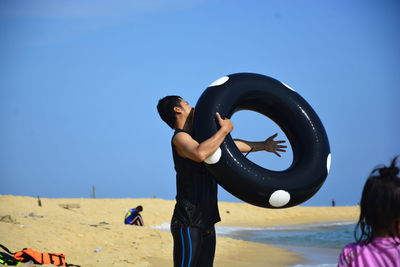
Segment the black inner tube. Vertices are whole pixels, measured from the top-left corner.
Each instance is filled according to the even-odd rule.
[[[217,182],[229,192],[244,201],[257,206],[269,208],[284,208],[300,204],[312,197],[322,185],[327,176],[330,162],[330,152],[328,139],[321,121],[310,105],[297,93],[289,88],[279,81],[264,75],[248,73],[238,73],[224,77],[206,89],[197,102],[194,123],[194,130],[197,141],[201,142],[209,138],[217,131],[219,127],[214,115],[218,111],[222,117],[230,118],[236,112],[242,110],[249,110],[265,115],[276,123],[286,135],[292,147],[293,153],[293,160],[291,166],[283,171],[273,171],[262,167],[249,160],[239,151],[229,134],[221,146],[222,156],[216,164],[207,164],[207,168],[214,176]]]

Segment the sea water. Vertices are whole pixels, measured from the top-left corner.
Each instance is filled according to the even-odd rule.
[[[319,223],[302,225],[286,226],[262,227],[258,228],[250,227],[242,227],[216,226],[216,232],[218,236],[228,237],[247,241],[256,242],[272,245],[276,247],[284,248],[302,255],[305,263],[295,265],[291,267],[333,267],[337,266],[338,258],[342,248],[347,244],[354,241],[354,237],[355,222],[334,222],[332,223]],[[169,231],[169,224],[166,223],[158,226],[153,226],[153,228]]]
[[[295,265],[297,267],[329,267],[337,266],[338,257],[343,247],[347,244],[354,241],[353,235],[355,227],[354,222],[336,222],[334,223],[321,223],[290,226],[281,226],[258,228],[231,227],[219,226],[216,227],[217,235],[222,236],[249,241],[263,243],[291,250],[291,251],[302,254],[306,263]]]

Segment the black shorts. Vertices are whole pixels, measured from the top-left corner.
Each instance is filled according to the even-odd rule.
[[[174,267],[209,267],[213,266],[214,257],[215,253],[216,241],[215,229],[213,226],[210,230],[205,230],[198,227],[188,227],[182,226],[180,227],[172,227],[171,232],[173,236],[174,242],[173,254],[174,262]]]

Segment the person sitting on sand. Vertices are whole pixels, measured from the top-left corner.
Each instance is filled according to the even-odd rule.
[[[396,165],[396,161],[398,157],[395,157],[389,167],[383,167],[374,169],[365,184],[362,194],[360,206],[360,216],[356,228],[355,235],[357,242],[346,245],[340,254],[338,266],[341,267],[396,267],[400,266],[400,184],[399,169]],[[360,231],[360,236],[358,236],[358,228]]]
[[[143,219],[140,213],[142,210],[143,212],[143,208],[141,205],[137,206],[137,207],[126,212],[125,217],[125,221],[124,219],[125,224],[141,226],[145,225],[144,224]]]

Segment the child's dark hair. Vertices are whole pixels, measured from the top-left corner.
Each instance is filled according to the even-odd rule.
[[[360,204],[360,216],[356,228],[355,237],[358,242],[362,241],[368,244],[383,231],[387,235],[391,237],[400,237],[399,227],[395,224],[400,222],[400,188],[399,167],[396,166],[398,155],[392,161],[390,166],[384,166],[374,169],[371,173],[364,186]],[[360,231],[360,236],[358,236],[358,228]]]
[[[162,120],[168,124],[172,129],[175,127],[176,120],[176,116],[174,111],[173,108],[176,107],[181,107],[180,102],[183,99],[179,96],[170,95],[172,96],[167,96],[159,100],[157,107],[158,112]]]

